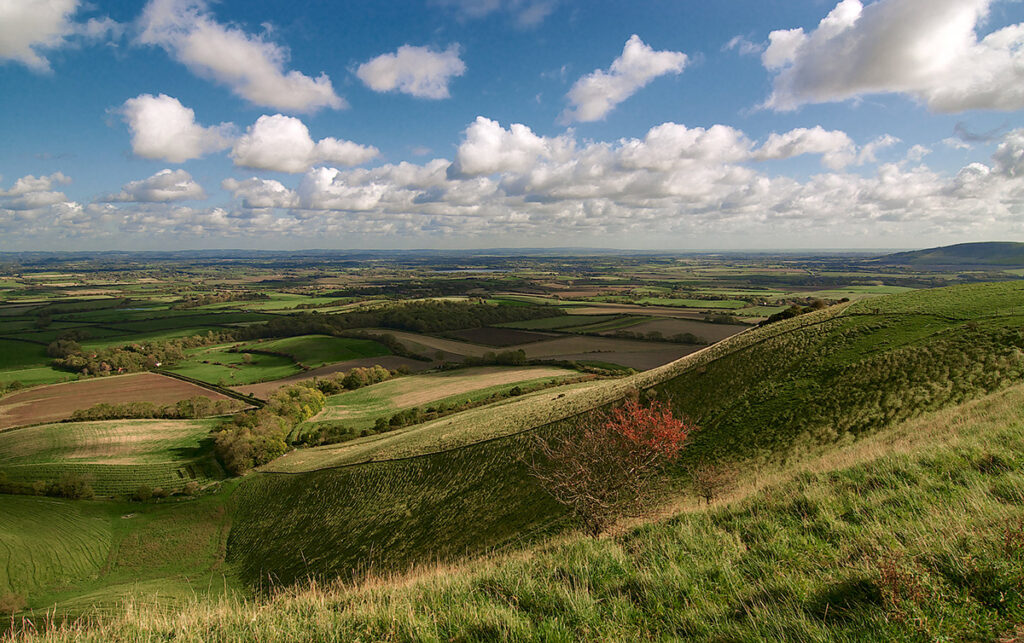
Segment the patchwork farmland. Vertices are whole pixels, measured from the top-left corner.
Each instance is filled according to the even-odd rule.
[[[265,590],[306,582],[391,574],[428,564],[460,565],[477,556],[531,555],[552,536],[574,544],[574,519],[533,476],[526,464],[539,436],[553,438],[631,395],[664,400],[700,425],[668,479],[688,503],[691,467],[704,462],[738,463],[746,471],[785,472],[808,456],[882,435],[923,413],[938,412],[1011,385],[1020,374],[1018,325],[1024,309],[1018,280],[910,292],[903,284],[770,287],[727,282],[747,273],[640,264],[606,279],[630,284],[554,287],[562,281],[557,270],[424,277],[422,271],[270,270],[209,268],[206,291],[187,290],[190,282],[163,278],[100,287],[86,274],[68,270],[59,280],[14,278],[10,291],[37,289],[51,294],[0,301],[0,346],[10,349],[0,366],[0,498],[0,568],[0,603],[35,618],[55,606],[61,615],[117,614],[124,599],[170,612],[221,598],[264,601]],[[197,396],[224,401],[237,394],[228,416],[203,419],[174,415],[174,403]],[[236,469],[246,435],[272,455]],[[807,271],[751,268],[752,279],[807,279]],[[93,358],[139,373],[94,377]],[[760,310],[789,311],[795,316],[758,327]],[[59,292],[74,287],[107,299],[68,299]],[[471,289],[473,294],[431,294],[433,285]],[[66,421],[91,408],[110,420]],[[155,363],[194,384],[145,370]],[[384,299],[376,283],[385,275],[395,299]],[[1009,477],[997,492],[1015,498]],[[593,279],[591,263],[574,280]],[[46,387],[48,377],[78,380]]]

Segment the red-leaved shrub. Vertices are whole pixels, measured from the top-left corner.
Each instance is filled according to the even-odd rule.
[[[535,449],[527,463],[531,473],[541,485],[580,520],[589,533],[597,535],[618,517],[640,514],[659,491],[665,466],[678,458],[689,435],[698,428],[689,421],[675,417],[667,404],[656,401],[644,406],[636,396],[631,396],[622,404],[606,413],[579,419],[570,430],[546,439],[538,436],[535,440]]]

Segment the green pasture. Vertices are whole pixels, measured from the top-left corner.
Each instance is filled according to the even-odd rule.
[[[46,353],[46,346],[34,343],[4,339],[0,338],[0,370],[15,369],[46,364],[51,360]]]
[[[242,345],[232,343],[199,348],[188,351],[188,358],[168,369],[174,372],[206,382],[230,386],[255,383],[283,378],[302,372],[292,359],[277,355],[253,354],[238,352],[231,352],[227,349]]]
[[[362,358],[377,357],[391,354],[383,344],[370,340],[319,335],[308,335],[246,344],[242,349],[278,352],[289,356],[297,362],[311,368],[315,368],[330,363]]]
[[[0,385],[5,385],[14,382],[19,382],[25,387],[56,383],[78,379],[80,375],[46,366],[18,369],[0,370]]]
[[[382,570],[503,544],[514,535],[550,528],[559,510],[505,513],[508,503],[531,507],[539,501],[517,459],[526,445],[524,431],[565,431],[561,420],[615,401],[636,386],[670,401],[677,412],[688,416],[701,427],[684,453],[684,465],[695,461],[741,463],[746,467],[780,466],[802,454],[861,438],[915,417],[995,391],[1024,377],[1024,318],[1013,313],[1024,307],[1024,285],[1008,282],[893,295],[830,308],[743,333],[669,365],[627,378],[586,383],[539,392],[389,433],[285,455],[239,489],[240,512],[228,551],[250,581],[274,572],[294,579],[300,570],[332,575],[369,563]],[[512,498],[504,488],[508,480],[518,481]],[[494,521],[480,521],[478,516],[490,513]],[[273,541],[261,538],[265,533],[278,534]],[[386,536],[401,533],[401,542]]]

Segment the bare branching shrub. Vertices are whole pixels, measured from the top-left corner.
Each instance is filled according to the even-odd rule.
[[[720,463],[710,463],[702,460],[698,462],[689,469],[693,493],[700,499],[709,505],[720,496],[730,490],[735,483],[736,473],[735,469],[729,465]]]
[[[536,436],[534,451],[527,464],[532,474],[548,492],[573,513],[591,535],[597,535],[618,517],[640,514],[660,490],[665,466],[677,459],[689,435],[697,428],[687,421],[674,417],[669,407],[659,401],[644,406],[635,396],[606,413],[579,419],[570,430],[548,439]]]

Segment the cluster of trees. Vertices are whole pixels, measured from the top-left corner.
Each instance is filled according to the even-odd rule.
[[[134,418],[171,419],[192,419],[225,414],[237,409],[240,403],[235,400],[229,399],[214,400],[200,395],[168,405],[159,405],[146,401],[140,401],[116,404],[100,403],[86,409],[79,409],[73,412],[68,422]]]
[[[283,388],[276,392],[262,409],[239,412],[222,425],[215,437],[215,451],[227,470],[236,475],[240,475],[253,467],[262,465],[288,452],[288,437],[294,427],[317,414],[324,408],[326,401],[324,394],[314,387],[299,384]]]
[[[90,499],[95,496],[91,476],[69,471],[62,473],[59,479],[55,481],[38,480],[30,483],[7,480],[6,473],[0,472],[0,493],[59,497],[71,499]]]
[[[726,313],[716,313],[707,315],[703,318],[703,322],[719,324],[738,324],[742,323],[740,319],[734,315]]]
[[[334,444],[374,434],[375,431],[368,429],[357,430],[346,427],[342,421],[325,421],[316,423],[313,427],[305,431],[292,443],[297,446],[308,447]]]
[[[645,333],[636,332],[620,329],[610,334],[617,338],[638,340],[667,342],[696,345],[704,345],[710,342],[692,333],[678,333],[666,338],[660,331],[652,331]]]
[[[206,334],[154,342],[136,343],[122,346],[91,350],[83,349],[75,340],[68,338],[58,338],[47,347],[48,354],[55,357],[54,367],[87,375],[106,375],[114,373],[126,373],[142,371],[172,364],[185,358],[185,351],[191,348],[229,341],[233,338],[231,333],[210,331]]]
[[[812,299],[807,306],[802,306],[794,304],[785,310],[774,314],[759,324],[762,326],[788,319],[819,310],[826,308],[829,305],[824,301],[820,299]]]
[[[518,366],[526,365],[528,362],[524,349],[497,352],[487,352],[482,356],[478,357],[472,356],[466,356],[463,361],[463,365],[472,366],[487,366],[491,365]]]
[[[216,291],[211,293],[186,293],[182,298],[171,306],[172,309],[179,310],[195,308],[214,304],[239,301],[268,300],[270,297],[266,293],[250,291]]]
[[[385,328],[421,333],[482,327],[501,323],[527,320],[566,314],[563,310],[549,306],[502,306],[477,301],[419,301],[399,303],[380,308],[343,314],[299,313],[271,320],[265,324],[250,326],[239,331],[239,339],[254,339],[262,337],[279,337],[310,334],[340,334],[344,331],[363,328]]]
[[[323,378],[314,377],[310,380],[301,382],[300,385],[312,387],[327,395],[337,394],[349,390],[353,390],[388,380],[401,375],[409,373],[407,368],[391,371],[379,365],[369,367],[356,367],[345,373],[335,373]]]
[[[139,502],[145,502],[155,498],[160,499],[173,495],[172,491],[161,487],[152,487],[146,484],[141,484],[131,496],[131,500]],[[187,496],[194,496],[198,494],[200,490],[200,484],[193,480],[187,483],[176,493]]]

